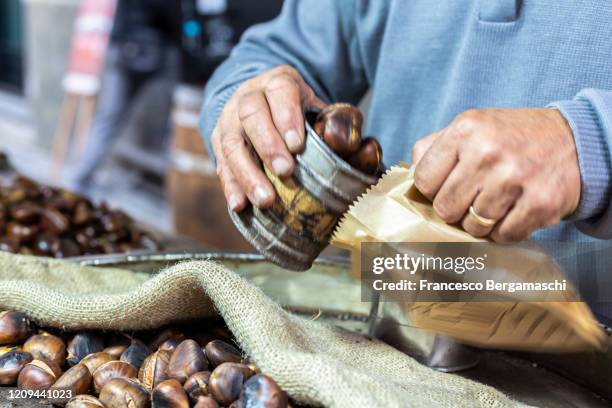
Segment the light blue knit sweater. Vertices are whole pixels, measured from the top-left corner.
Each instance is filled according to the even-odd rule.
[[[387,165],[411,158],[411,146],[420,138],[447,125],[460,112],[477,107],[557,107],[570,123],[576,140],[582,179],[582,194],[579,208],[570,220],[557,227],[538,232],[533,238],[553,240],[584,240],[589,238],[578,230],[600,238],[612,238],[612,211],[610,203],[611,171],[610,149],[612,132],[612,3],[592,0],[286,0],[282,15],[272,22],[257,26],[248,31],[227,62],[222,65],[207,86],[202,121],[203,134],[208,138],[225,103],[242,81],[280,64],[290,64],[297,68],[323,100],[357,103],[370,88],[373,93],[366,134],[376,135],[382,143]]]

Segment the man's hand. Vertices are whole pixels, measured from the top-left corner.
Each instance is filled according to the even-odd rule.
[[[255,77],[241,85],[230,100],[226,104],[211,138],[213,148],[217,164],[217,172],[228,204],[232,210],[238,211],[244,208],[247,203],[247,198],[257,207],[265,207],[273,204],[275,193],[273,187],[262,171],[253,155],[253,150],[270,170],[280,177],[292,174],[295,163],[290,152],[298,152],[302,149],[305,136],[302,107],[322,108],[325,104],[318,98],[296,70],[289,66],[280,66]]]
[[[415,172],[415,186],[433,202],[434,209],[441,218],[449,223],[460,223],[465,230],[476,237],[490,236],[497,241],[507,242],[527,239],[534,230],[559,223],[562,218],[574,212],[580,199],[581,184],[576,149],[572,132],[562,115],[555,109],[486,109],[467,111],[457,116],[448,127],[417,142],[413,150],[413,160],[417,165]],[[483,226],[482,218],[496,221],[495,226]],[[471,205],[477,216],[468,212]]]

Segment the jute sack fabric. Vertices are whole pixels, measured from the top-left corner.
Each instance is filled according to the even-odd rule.
[[[439,373],[422,366],[411,358],[380,342],[319,322],[293,315],[285,311],[257,288],[235,273],[214,262],[206,261],[185,262],[168,268],[153,276],[125,270],[87,268],[59,261],[0,253],[0,309],[14,309],[26,312],[39,323],[65,329],[105,329],[128,330],[154,328],[181,318],[194,318],[220,314],[244,351],[263,371],[271,376],[294,398],[301,402],[329,407],[355,408],[360,407],[509,407],[521,406],[493,388],[450,374]]]

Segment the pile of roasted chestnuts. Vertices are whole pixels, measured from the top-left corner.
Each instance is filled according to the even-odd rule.
[[[150,407],[187,408],[191,407],[202,408],[226,407],[237,408],[285,408],[293,406],[287,395],[274,380],[262,373],[232,345],[231,335],[222,323],[216,320],[197,325],[206,329],[203,333],[193,328],[167,328],[153,332],[139,332],[130,334],[87,331],[72,333],[39,329],[22,313],[14,311],[0,312],[0,386],[16,386],[21,390],[69,390],[65,400],[50,400],[53,404],[70,408],[137,408]]]
[[[128,252],[139,249],[158,250],[160,246],[151,236],[135,226],[134,222],[123,212],[111,209],[105,204],[95,205],[88,199],[68,191],[40,184],[22,176],[18,176],[0,187],[0,250],[15,253],[60,258],[85,255],[124,252]]]
[[[382,150],[380,145],[376,139],[372,137],[362,138],[363,115],[357,107],[346,103],[336,103],[327,106],[318,114],[313,129],[335,153],[345,160],[355,168],[369,175],[379,175],[383,171]]]

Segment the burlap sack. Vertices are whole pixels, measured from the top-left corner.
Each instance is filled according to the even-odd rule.
[[[203,261],[186,262],[169,268],[154,276],[124,270],[85,268],[59,261],[0,253],[0,309],[17,309],[28,313],[39,323],[67,329],[91,328],[120,330],[153,328],[183,318],[201,317],[217,313],[223,317],[242,348],[264,372],[272,376],[294,398],[301,402],[330,407],[508,407],[521,406],[493,388],[450,374],[436,372],[422,366],[411,358],[380,342],[286,312],[257,288],[233,272],[213,262]]]

